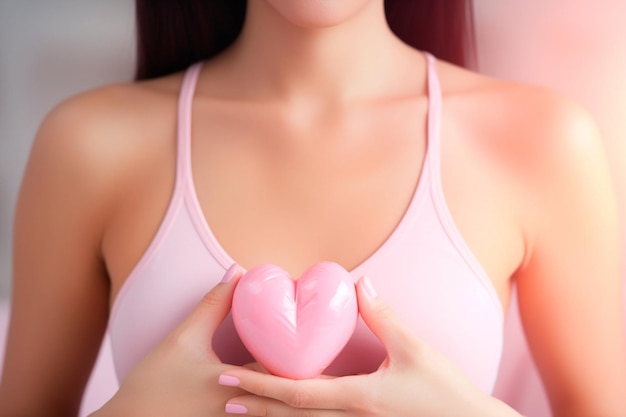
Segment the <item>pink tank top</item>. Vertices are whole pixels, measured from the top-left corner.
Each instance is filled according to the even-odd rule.
[[[422,172],[411,201],[401,221],[377,251],[350,273],[355,280],[366,274],[381,297],[395,309],[401,319],[417,336],[452,360],[482,390],[491,394],[496,378],[502,349],[503,327],[503,311],[493,285],[459,233],[445,202],[440,180],[440,141],[441,93],[434,58],[427,54],[429,103],[428,116],[428,145]],[[123,286],[112,307],[109,328],[114,363],[118,380],[122,381],[129,370],[183,320],[202,298],[221,278],[234,261],[216,240],[202,213],[194,187],[190,162],[191,136],[191,110],[195,87],[201,64],[194,64],[186,73],[179,98],[177,144],[177,167],[175,187],[165,216],[154,238]],[[384,358],[386,351],[360,319],[356,331],[346,347],[327,370],[327,374],[344,375],[375,371]],[[254,361],[238,338],[229,315],[214,337],[213,348],[224,362],[238,365]]]

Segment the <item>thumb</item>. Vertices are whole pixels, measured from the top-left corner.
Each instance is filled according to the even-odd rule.
[[[385,347],[391,364],[406,363],[412,360],[418,347],[417,341],[406,327],[399,321],[394,310],[378,296],[376,292],[368,278],[364,276],[357,283],[357,296],[359,311],[364,322]]]
[[[209,343],[210,347],[214,333],[226,317],[231,309],[233,295],[237,283],[243,274],[243,270],[238,264],[233,264],[226,272],[221,282],[212,288],[209,292],[205,294],[200,302],[181,324],[177,330],[179,337],[183,335],[193,339],[197,337],[201,339],[200,343]]]

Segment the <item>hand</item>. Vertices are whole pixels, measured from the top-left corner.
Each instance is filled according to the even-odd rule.
[[[311,417],[382,416],[386,417],[423,416],[456,416],[518,415],[506,406],[485,394],[473,385],[461,372],[442,356],[416,338],[399,322],[391,308],[378,298],[369,281],[362,279],[357,283],[357,293],[360,313],[364,321],[387,349],[388,356],[377,371],[368,375],[349,376],[330,379],[293,380],[242,369],[227,371],[220,377],[220,383],[248,391],[246,395],[236,396],[229,401],[226,410],[232,414],[245,414],[254,416],[283,417],[307,416]]]
[[[130,371],[115,396],[98,412],[93,416],[131,416],[136,417],[151,416],[224,416],[224,410],[227,399],[243,393],[235,388],[223,387],[216,384],[219,374],[235,367],[221,363],[211,347],[211,342],[214,332],[229,312],[235,286],[242,273],[240,268],[234,265],[225,276],[229,281],[215,286],[189,316],[161,343]]]

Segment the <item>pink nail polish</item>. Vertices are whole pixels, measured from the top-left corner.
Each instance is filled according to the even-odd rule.
[[[238,264],[234,263],[226,272],[222,279],[221,283],[227,283],[231,281],[236,275],[242,271],[240,266]]]
[[[376,291],[367,276],[363,276],[362,280],[363,284],[363,289],[365,293],[366,296],[371,299],[376,298],[378,295]]]
[[[225,386],[228,386],[235,387],[240,385],[240,380],[237,378],[232,376],[226,375],[220,375],[218,379],[218,384]]]
[[[225,411],[226,413],[231,414],[247,414],[248,410],[245,406],[237,404],[226,404]]]

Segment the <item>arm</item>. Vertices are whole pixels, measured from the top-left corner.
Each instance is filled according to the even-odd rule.
[[[535,207],[529,226],[527,261],[516,275],[519,291],[520,311],[531,350],[547,390],[555,416],[622,416],[626,408],[626,355],[620,298],[619,259],[619,232],[616,208],[601,140],[593,123],[585,113],[570,105],[560,104],[550,111],[554,116],[539,135],[532,167],[535,177],[528,197]]]
[[[106,324],[108,305],[108,280],[99,252],[99,243],[104,221],[104,201],[103,182],[96,150],[90,142],[82,113],[76,105],[66,104],[53,111],[42,125],[35,141],[23,181],[16,212],[14,231],[14,268],[11,320],[0,394],[0,416],[76,415],[84,388],[97,353]]]
[[[155,115],[145,103],[154,101],[154,96],[136,87],[110,87],[75,98],[55,109],[43,124],[34,145],[19,199],[15,230],[15,264],[12,320],[0,393],[0,417],[57,416],[75,416],[107,323],[110,289],[101,243],[118,205],[137,159],[133,151],[146,149],[138,141]],[[188,318],[128,374],[115,396],[94,415],[103,416],[151,416],[164,414],[174,416],[221,415],[227,399],[240,392],[236,389],[217,387],[218,374],[233,367],[221,363],[211,348],[210,341],[215,330],[229,311],[233,291],[241,269],[232,267],[224,278],[223,284],[215,287]]]

